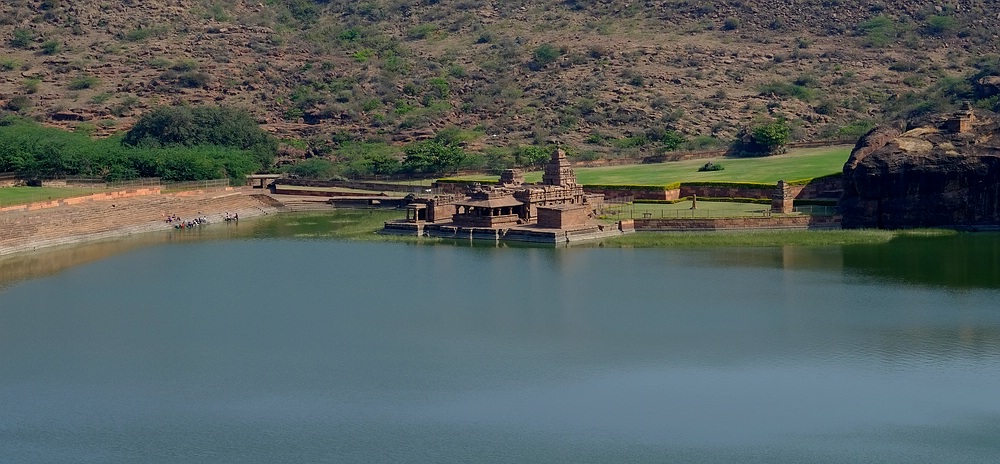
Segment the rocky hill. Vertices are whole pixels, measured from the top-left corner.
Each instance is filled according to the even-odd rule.
[[[473,148],[533,143],[558,137],[576,151],[604,155],[662,150],[677,145],[657,143],[671,133],[683,136],[690,148],[733,140],[741,128],[764,119],[787,118],[797,139],[809,140],[856,136],[874,124],[927,104],[927,97],[968,85],[966,77],[995,65],[1000,17],[991,1],[927,2],[874,2],[851,0],[654,0],[639,2],[600,0],[528,1],[402,0],[163,0],[6,0],[0,7],[0,108],[53,124],[104,135],[129,128],[136,116],[154,106],[185,103],[229,105],[249,109],[268,130],[315,154],[328,153],[334,140],[375,140],[397,145],[431,136],[445,127],[473,131]]]
[[[928,117],[903,131],[890,127],[878,128],[860,140],[844,168],[844,195],[840,203],[844,227],[910,228],[915,227],[953,227],[977,229],[995,229],[1000,226],[1000,121],[995,113],[970,108],[956,113]]]

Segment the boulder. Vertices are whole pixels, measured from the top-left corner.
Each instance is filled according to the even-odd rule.
[[[844,192],[840,202],[844,228],[888,228],[945,227],[963,229],[995,229],[1000,227],[1000,127],[996,113],[968,108],[958,113],[934,116],[910,125],[905,131],[889,127],[878,127],[860,139],[844,167]]]

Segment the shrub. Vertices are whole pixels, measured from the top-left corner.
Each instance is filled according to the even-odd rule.
[[[175,63],[169,67],[170,70],[178,72],[187,72],[192,71],[198,68],[198,62],[191,60],[183,60]]]
[[[790,97],[805,101],[811,100],[814,96],[814,91],[804,86],[778,81],[772,81],[757,88],[761,95],[766,96],[773,95],[777,97],[787,98]]]
[[[740,26],[740,19],[733,17],[727,17],[724,21],[723,25],[722,30],[727,31],[738,29]]]
[[[112,93],[104,92],[99,94],[93,95],[89,101],[93,104],[102,104],[108,101],[112,97]]]
[[[31,107],[33,103],[28,96],[20,95],[12,98],[7,101],[5,108],[10,111],[19,112],[26,109]]]
[[[791,129],[784,120],[776,120],[771,122],[759,125],[752,128],[750,132],[754,142],[764,148],[768,152],[774,152],[778,150],[788,143],[791,133]]]
[[[856,28],[859,34],[864,37],[863,44],[867,47],[873,47],[878,48],[886,46],[895,39],[897,32],[892,19],[888,17],[880,15],[859,23]]]
[[[111,114],[118,117],[122,117],[126,115],[140,103],[138,97],[132,95],[128,95],[109,108]]]
[[[638,135],[634,136],[626,137],[620,139],[614,140],[613,144],[616,148],[623,149],[633,148],[645,146],[649,143],[649,139],[644,135]]]
[[[556,47],[549,43],[545,43],[537,47],[533,52],[533,63],[539,68],[543,67],[557,60],[561,54],[561,53]]]
[[[35,40],[35,36],[34,32],[28,29],[19,28],[14,30],[12,34],[12,38],[10,40],[10,45],[16,48],[28,48],[31,43]]]
[[[648,128],[645,134],[648,139],[652,141],[657,142],[662,145],[665,150],[672,151],[677,149],[684,143],[686,142],[686,138],[681,134],[673,130],[659,127]]]
[[[67,87],[71,90],[82,90],[92,88],[98,84],[98,79],[93,76],[80,76],[71,80]]]
[[[204,86],[208,83],[209,77],[206,73],[198,72],[186,72],[177,76],[176,82],[179,85],[186,88],[199,88]]]
[[[302,178],[324,180],[330,179],[339,174],[336,165],[328,160],[320,158],[311,158],[296,163],[283,169],[283,171]]]
[[[37,93],[39,89],[40,84],[41,80],[37,78],[30,78],[24,80],[22,84],[25,92],[29,94]]]
[[[927,18],[927,24],[925,28],[925,32],[930,35],[940,37],[951,36],[957,28],[958,23],[956,19],[950,16],[933,15]]]
[[[831,100],[824,100],[819,103],[814,109],[817,114],[826,115],[831,115],[835,113],[837,108],[837,104]]]
[[[631,68],[626,68],[621,72],[621,76],[630,84],[638,87],[643,86],[645,82],[644,78],[641,73]]]
[[[20,66],[20,63],[16,59],[3,57],[5,58],[0,58],[0,71],[10,71]]]
[[[414,40],[424,39],[437,31],[437,26],[433,24],[422,24],[410,28],[407,32],[407,38]]]
[[[741,130],[740,138],[733,145],[731,149],[734,154],[749,156],[771,155],[783,152],[784,148],[791,136],[791,129],[783,118],[759,124]]]
[[[43,54],[49,55],[53,55],[59,52],[61,48],[60,42],[53,40],[48,40],[43,43],[41,47]]]
[[[164,28],[155,27],[153,28],[139,28],[126,32],[122,37],[125,41],[134,42],[143,41],[151,37],[160,35],[164,32]]]
[[[703,172],[720,171],[725,169],[723,165],[716,163],[711,162],[707,162],[702,166],[698,168],[698,172]]]

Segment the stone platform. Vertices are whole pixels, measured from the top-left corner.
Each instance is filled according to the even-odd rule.
[[[465,227],[450,224],[401,222],[386,222],[380,233],[385,234],[422,236],[444,238],[520,242],[548,244],[566,244],[611,237],[633,232],[629,227],[623,231],[619,224],[589,224],[571,228],[557,229],[534,226],[522,226],[507,228]]]

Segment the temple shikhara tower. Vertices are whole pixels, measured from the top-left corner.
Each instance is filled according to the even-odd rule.
[[[570,162],[562,149],[555,149],[544,169],[541,184],[525,184],[521,170],[509,169],[502,171],[498,184],[486,186],[476,183],[469,184],[465,192],[413,198],[407,209],[407,220],[386,223],[383,233],[400,233],[446,237],[457,237],[558,243],[623,233],[621,224],[601,224],[595,218],[595,212],[603,205],[604,196],[599,194],[585,194],[582,186],[578,184]]]

